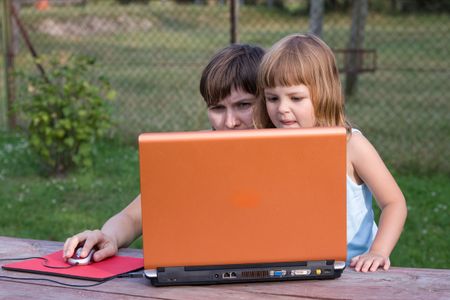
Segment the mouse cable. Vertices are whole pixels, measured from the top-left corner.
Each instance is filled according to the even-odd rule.
[[[117,275],[116,277],[119,278],[140,278],[145,277],[145,275],[143,271],[139,271],[141,272],[130,272],[122,274]]]
[[[54,266],[48,265],[48,259],[43,257],[24,257],[20,258],[4,258],[0,259],[0,261],[13,261],[22,260],[35,259],[39,259],[43,260],[42,265],[45,267],[55,269],[68,269],[73,267],[76,265],[58,266]]]
[[[19,277],[4,276],[0,275],[0,280],[3,279],[15,280],[26,281],[46,281],[69,287],[77,287],[81,288],[98,286],[99,285],[109,281],[115,278],[117,276],[109,278],[93,284],[81,285],[73,284],[69,284],[50,279],[42,278]]]
[[[44,278],[22,277],[18,277],[6,276],[0,275],[0,279],[18,280],[27,281],[45,281],[50,282],[64,286],[71,287],[77,287],[81,288],[98,286],[111,280],[117,278],[139,278],[144,277],[144,271],[140,272],[130,272],[122,274],[117,275],[95,283],[91,284],[81,285],[64,283],[56,280]],[[21,258],[0,258],[0,261],[24,260],[31,259],[44,259],[43,265],[50,268],[66,268],[64,267],[54,267],[46,265],[44,263],[48,262],[48,260],[44,258],[40,257],[25,257]],[[73,267],[72,265],[69,267]]]

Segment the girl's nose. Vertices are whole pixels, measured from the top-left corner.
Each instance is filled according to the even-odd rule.
[[[285,99],[280,99],[278,109],[279,113],[285,113],[289,111],[289,105],[288,101],[284,100]]]

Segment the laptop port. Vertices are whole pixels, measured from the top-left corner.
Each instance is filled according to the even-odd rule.
[[[241,273],[241,277],[244,278],[265,278],[269,276],[269,271],[265,270],[259,270],[257,271],[242,271]]]
[[[286,270],[272,270],[269,272],[270,276],[277,277],[282,277],[286,275]]]
[[[222,274],[222,278],[226,279],[230,279],[237,278],[237,276],[236,272],[230,272],[232,273],[227,272]]]
[[[292,270],[291,273],[292,276],[305,276],[310,274],[311,272],[311,270],[307,269],[299,269],[297,270]]]

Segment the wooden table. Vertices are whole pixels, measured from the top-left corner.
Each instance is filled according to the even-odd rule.
[[[346,269],[340,278],[334,280],[281,282],[270,283],[232,284],[205,286],[152,287],[148,281],[142,278],[118,278],[95,287],[85,288],[76,288],[66,287],[49,282],[27,282],[18,280],[0,279],[0,299],[85,299],[136,299],[140,298],[159,299],[306,299],[450,299],[450,270],[403,268],[393,268],[386,272],[382,271],[368,274],[358,273],[351,269]],[[61,249],[63,244],[59,242],[44,241],[4,237],[0,236],[0,258],[36,256],[42,256]],[[86,284],[91,282],[66,278],[0,270],[0,276],[48,278],[71,284]],[[122,249],[119,254],[138,257],[142,257],[142,251],[134,249]]]

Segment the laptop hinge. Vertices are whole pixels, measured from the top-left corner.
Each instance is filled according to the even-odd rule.
[[[157,270],[155,269],[148,269],[150,270],[145,270],[144,273],[145,277],[150,278],[157,278]]]
[[[343,261],[335,261],[334,264],[334,268],[337,270],[341,270],[345,269],[346,263]]]

